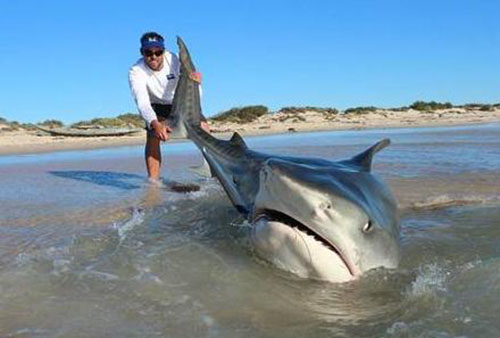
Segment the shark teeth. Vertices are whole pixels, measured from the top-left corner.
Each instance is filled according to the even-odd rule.
[[[255,213],[255,217],[253,221],[254,222],[261,218],[265,218],[270,221],[278,222],[286,225],[297,231],[299,231],[309,237],[320,243],[340,257],[351,274],[353,274],[351,269],[349,265],[343,256],[337,248],[329,241],[320,235],[315,232],[310,228],[306,225],[291,217],[277,210],[265,209]]]

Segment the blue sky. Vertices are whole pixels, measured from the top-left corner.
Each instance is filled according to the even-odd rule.
[[[456,104],[475,102],[500,103],[500,1],[379,0],[311,1],[158,1],[148,2],[126,1],[46,1],[0,0],[0,117],[23,122],[39,122],[50,118],[69,123],[97,117],[111,117],[123,113],[137,111],[128,86],[127,75],[129,67],[139,58],[139,37],[143,32],[154,30],[164,35],[169,49],[176,51],[175,35],[183,37],[199,70],[203,73],[203,110],[209,116],[236,106],[263,104],[274,110],[287,106],[316,106],[343,109],[356,106],[396,107],[410,104],[417,100],[449,101]]]

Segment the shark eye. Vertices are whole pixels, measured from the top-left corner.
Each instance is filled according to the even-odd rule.
[[[370,220],[363,226],[362,231],[365,232],[369,232],[372,228],[372,221]]]
[[[319,208],[323,210],[332,209],[332,207],[330,203],[326,202],[322,202],[321,204],[320,202]]]

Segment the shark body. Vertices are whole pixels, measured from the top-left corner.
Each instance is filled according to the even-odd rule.
[[[235,132],[230,140],[220,140],[200,128],[201,109],[198,83],[188,75],[196,71],[188,51],[182,40],[178,37],[181,65],[181,73],[173,104],[178,129],[194,142],[201,151],[209,166],[212,173],[220,182],[235,208],[252,224],[251,241],[257,254],[280,268],[305,278],[311,278],[335,282],[343,282],[355,279],[367,271],[380,267],[396,268],[399,261],[399,221],[396,203],[388,187],[371,172],[372,157],[391,142],[386,138],[351,159],[336,162],[323,159],[283,156],[261,153],[249,149],[240,135]]]

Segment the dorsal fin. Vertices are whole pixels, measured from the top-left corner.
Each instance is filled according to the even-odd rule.
[[[235,145],[244,149],[248,148],[247,147],[242,137],[236,132],[234,132],[229,142],[232,144],[230,145]]]
[[[390,144],[390,140],[386,138],[380,141],[365,151],[353,157],[350,161],[351,162],[359,166],[364,170],[370,172],[373,158],[375,154]]]

